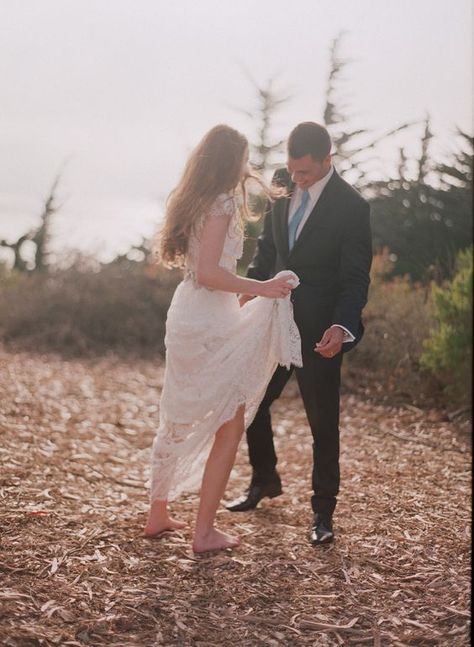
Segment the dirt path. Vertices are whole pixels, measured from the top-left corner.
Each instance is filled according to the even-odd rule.
[[[311,450],[310,437],[301,405],[292,385],[275,408],[276,433],[285,494],[255,512],[236,515],[220,510],[220,524],[241,534],[244,544],[235,552],[196,558],[189,551],[189,530],[152,541],[141,537],[147,503],[146,479],[149,448],[156,423],[161,372],[153,362],[126,363],[113,359],[90,362],[0,354],[1,550],[0,643],[10,647],[36,645],[191,646],[198,647],[308,645],[469,645],[470,587],[470,460],[466,430],[444,420],[441,412],[377,406],[350,395],[343,398],[342,431],[342,489],[335,522],[337,540],[332,546],[315,550],[308,544]],[[240,494],[247,484],[249,474],[244,443],[228,489],[228,499]],[[173,505],[178,515],[191,524],[197,500],[191,495]]]

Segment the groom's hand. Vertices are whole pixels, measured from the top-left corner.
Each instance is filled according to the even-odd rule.
[[[338,354],[341,350],[344,337],[344,332],[340,327],[332,326],[324,332],[321,341],[316,344],[314,351],[326,358],[331,358]]]

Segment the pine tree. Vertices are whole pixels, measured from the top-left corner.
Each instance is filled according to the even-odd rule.
[[[248,117],[252,123],[256,123],[256,138],[250,145],[251,160],[254,167],[264,174],[280,165],[280,161],[275,159],[283,153],[285,139],[275,139],[272,135],[275,117],[281,107],[290,100],[291,96],[283,93],[275,88],[275,78],[269,78],[265,84],[259,84],[248,71],[243,70],[255,93],[255,110],[250,110],[238,108],[238,111]]]
[[[472,242],[471,208],[472,204],[472,140],[465,134],[461,133],[463,146],[455,154],[449,164],[439,165],[432,159],[430,146],[433,138],[429,119],[427,115],[420,143],[420,154],[416,164],[416,175],[409,175],[406,154],[401,150],[398,178],[372,184],[373,235],[376,249],[388,248],[397,257],[392,275],[408,275],[415,281],[426,281],[434,280],[439,283],[453,275],[457,253]]]
[[[457,271],[453,281],[443,288],[434,288],[435,315],[438,325],[425,343],[425,351],[421,358],[421,364],[437,376],[450,394],[469,400],[471,393],[472,371],[472,319],[473,297],[473,256],[471,247],[459,253],[457,261]]]
[[[404,123],[376,137],[366,129],[355,129],[350,125],[351,117],[347,109],[347,105],[341,95],[341,88],[344,78],[344,72],[350,60],[343,57],[340,52],[345,32],[341,32],[331,43],[329,52],[330,60],[330,67],[327,82],[323,115],[323,122],[330,133],[333,145],[333,159],[339,174],[363,191],[367,189],[371,184],[366,165],[375,157],[377,146],[388,138],[411,126],[411,123]]]
[[[48,245],[50,240],[51,224],[51,218],[57,212],[58,208],[56,201],[57,188],[62,174],[58,173],[45,200],[43,210],[40,217],[40,222],[39,226],[22,235],[15,242],[9,242],[5,240],[0,240],[0,246],[11,249],[14,255],[13,269],[20,272],[27,273],[43,272],[47,271],[48,259]],[[34,242],[35,247],[33,267],[30,268],[22,253],[23,246],[26,241]]]
[[[256,138],[250,145],[250,149],[252,166],[261,173],[268,176],[271,171],[281,165],[280,161],[285,139],[275,139],[272,135],[275,116],[282,105],[288,102],[291,97],[280,92],[275,89],[275,80],[270,78],[265,85],[260,85],[252,78],[250,74],[246,73],[247,77],[252,85],[256,95],[256,111],[242,109],[238,110],[254,121],[257,120]],[[250,207],[255,216],[260,216],[260,220],[247,221],[245,229],[245,239],[243,255],[238,264],[238,270],[244,273],[253,256],[257,239],[264,223],[262,218],[266,203],[266,197],[262,192],[250,194]]]

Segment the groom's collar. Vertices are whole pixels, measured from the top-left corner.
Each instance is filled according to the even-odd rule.
[[[333,164],[332,163],[330,169],[326,175],[308,188],[308,190],[312,198],[317,187],[321,187],[320,189],[321,193],[331,179],[337,178],[338,174]],[[280,186],[286,186],[289,193],[289,197],[294,194],[298,187],[296,185],[292,180],[290,174],[285,166],[278,171]]]
[[[334,168],[332,164],[327,174],[322,178],[318,180],[314,183],[307,189],[310,195],[311,202],[315,200],[320,196],[322,192],[334,173]]]

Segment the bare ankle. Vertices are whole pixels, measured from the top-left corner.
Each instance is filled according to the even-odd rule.
[[[208,537],[215,529],[213,525],[209,526],[201,527],[196,526],[194,532],[194,534],[195,538],[204,539]]]

